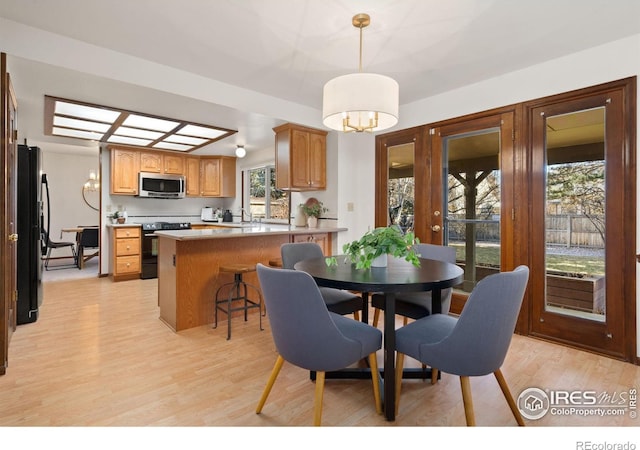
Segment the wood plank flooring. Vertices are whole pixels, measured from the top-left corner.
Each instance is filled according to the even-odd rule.
[[[44,299],[39,320],[32,324],[19,326],[11,341],[7,374],[0,378],[0,426],[125,426],[241,426],[262,427],[309,426],[312,422],[314,386],[305,371],[285,363],[262,413],[257,415],[254,410],[276,358],[268,321],[263,320],[265,331],[259,331],[257,314],[251,314],[248,322],[234,317],[231,341],[226,341],[226,325],[215,330],[207,325],[175,334],[158,319],[157,280],[137,280],[115,283],[106,278],[79,279],[44,283]],[[527,387],[619,393],[639,387],[640,367],[558,345],[515,335],[502,370],[515,398]],[[370,383],[362,380],[326,380],[323,425],[336,427],[465,426],[459,378],[444,374],[436,385],[416,380],[405,381],[397,420],[391,423],[375,413]],[[515,427],[515,422],[493,376],[471,379],[477,425]],[[639,426],[640,420],[627,415],[606,417],[548,414],[538,421],[525,420],[529,427],[591,426],[604,427]],[[407,365],[416,364],[408,358]]]

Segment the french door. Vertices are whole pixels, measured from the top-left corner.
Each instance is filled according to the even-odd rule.
[[[376,226],[395,224],[414,231],[422,242],[448,245],[456,248],[457,262],[465,271],[464,283],[454,289],[451,312],[459,313],[475,283],[493,272],[511,270],[521,263],[530,266],[530,280],[516,328],[517,333],[539,337],[630,361],[636,361],[636,197],[635,116],[636,79],[632,78],[597,86],[376,137]]]
[[[632,358],[635,327],[631,322],[635,317],[635,159],[628,146],[629,135],[625,123],[625,97],[622,89],[614,88],[563,99],[556,99],[530,107],[531,141],[531,299],[530,334],[566,343],[623,359]]]

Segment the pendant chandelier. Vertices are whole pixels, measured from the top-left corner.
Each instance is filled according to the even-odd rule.
[[[370,24],[369,14],[356,14],[352,20],[353,26],[360,29],[360,39],[359,68],[358,72],[334,78],[325,84],[323,94],[323,124],[332,129],[345,132],[370,132],[379,131],[394,126],[398,121],[399,97],[399,85],[394,79],[382,75],[362,72],[362,29]]]

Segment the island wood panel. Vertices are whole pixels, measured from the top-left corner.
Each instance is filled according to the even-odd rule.
[[[254,265],[260,262],[267,266],[269,260],[280,257],[280,246],[290,241],[290,235],[261,235],[238,238],[177,241],[159,236],[158,279],[158,293],[161,319],[176,331],[213,323],[215,311],[213,299],[219,286],[233,281],[233,274],[219,274],[219,265],[227,263],[246,263]],[[257,274],[253,272],[242,275],[245,281],[259,288]],[[226,314],[219,312],[218,320],[226,331]],[[176,264],[173,268],[173,254],[176,254]],[[233,315],[242,316],[242,310]]]

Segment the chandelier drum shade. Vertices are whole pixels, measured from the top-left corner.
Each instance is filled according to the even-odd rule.
[[[366,14],[358,14],[352,18],[352,25],[360,30],[359,72],[336,77],[325,84],[323,92],[323,124],[329,128],[340,131],[348,132],[379,131],[394,126],[398,121],[399,99],[399,85],[395,80],[387,76],[371,73],[362,72],[362,29],[370,24],[370,17]]]
[[[382,75],[370,73],[354,73],[334,78],[325,84],[323,96],[323,124],[332,129],[342,131],[377,131],[392,127],[398,122],[398,110],[399,84],[392,78]],[[351,130],[347,124],[356,128]]]

